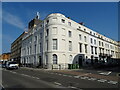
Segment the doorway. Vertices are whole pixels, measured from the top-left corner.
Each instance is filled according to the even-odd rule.
[[[79,68],[82,66],[83,58],[82,56],[79,56],[78,59]]]
[[[39,66],[42,66],[42,60],[40,55],[39,58]]]

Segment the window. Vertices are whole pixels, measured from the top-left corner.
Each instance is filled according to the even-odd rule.
[[[72,60],[72,55],[70,55],[69,57],[69,61],[71,64]]]
[[[96,40],[94,38],[94,43],[96,46]]]
[[[40,33],[40,38],[42,38],[42,33]]]
[[[102,50],[103,54],[104,52],[104,47]]]
[[[91,54],[93,54],[93,46],[91,46]]]
[[[109,49],[109,45],[108,43],[108,47]]]
[[[36,43],[34,46],[34,51],[35,49],[34,53],[36,54]]]
[[[97,47],[95,47],[95,54],[97,54]]]
[[[57,55],[55,54],[53,54],[53,64],[57,64]]]
[[[34,41],[37,41],[37,37],[36,35]]]
[[[99,48],[99,52],[101,53],[101,48]]]
[[[72,35],[72,32],[70,31],[68,31],[69,37],[73,36]]]
[[[57,50],[57,39],[53,39],[53,50]]]
[[[69,41],[69,51],[72,51],[72,41]]]
[[[65,23],[65,20],[63,19],[61,19],[62,23]]]
[[[82,37],[80,33],[79,36],[79,40],[82,40]]]
[[[66,34],[65,28],[62,28],[62,32],[64,33],[61,34],[65,36]]]
[[[68,25],[71,26],[71,22],[68,22]]]
[[[80,25],[78,28],[81,29]]]
[[[46,32],[46,36],[50,35],[49,34],[49,29],[47,29]]]
[[[31,45],[30,47],[30,54],[32,54]]]
[[[46,55],[46,64],[48,64],[48,55]]]
[[[91,34],[92,34],[91,30],[90,33]]]
[[[42,25],[39,26],[42,27]]]
[[[49,22],[49,20],[47,20],[47,25]]]
[[[86,32],[86,29],[83,30]]]
[[[41,44],[40,42],[39,47],[39,52],[41,52],[42,51]]]
[[[79,43],[79,48],[81,54],[82,51],[82,43]]]
[[[84,38],[85,43],[87,40],[85,35]]]
[[[92,38],[91,39],[91,43],[93,43]]]
[[[108,50],[108,54],[110,54],[110,50]]]
[[[34,59],[34,64],[36,64],[36,56],[34,56],[33,61]]]
[[[48,39],[46,42],[46,47],[48,52]]]
[[[104,46],[103,42],[102,41],[102,46]]]
[[[106,48],[106,54],[108,54],[108,50]]]
[[[101,46],[101,42],[99,40],[99,46]]]
[[[61,46],[63,50],[66,50],[66,43],[65,39],[62,39],[62,45]]]
[[[29,47],[27,47],[27,53],[29,56]]]
[[[112,45],[110,45],[111,50],[112,49]]]
[[[57,27],[53,27],[52,32],[52,34],[57,34]]]
[[[87,53],[87,45],[85,43],[85,53]]]

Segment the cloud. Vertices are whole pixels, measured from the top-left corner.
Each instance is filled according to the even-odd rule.
[[[3,11],[3,14],[2,19],[9,24],[10,24],[23,30],[24,30],[25,26],[23,22],[22,22],[20,18],[14,15],[13,15],[10,13]]]

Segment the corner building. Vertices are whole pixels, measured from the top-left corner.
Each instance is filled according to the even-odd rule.
[[[59,13],[55,13],[48,15],[43,21],[33,28],[27,31],[29,32],[24,36],[22,40],[21,57],[21,63],[28,66],[36,66],[49,69],[68,69],[68,64],[78,64],[81,66],[85,66],[87,65],[86,62],[88,63],[92,63],[97,62],[100,60],[105,62],[109,62],[112,59],[116,59],[120,58],[119,53],[120,55],[120,47],[117,41],[115,41],[100,34],[88,28],[82,23],[78,23],[70,19]]]

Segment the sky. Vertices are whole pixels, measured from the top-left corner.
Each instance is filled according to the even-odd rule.
[[[67,17],[69,17],[73,20],[79,23],[80,22],[84,22],[87,27],[105,36],[115,40],[118,40],[118,3],[116,2],[3,2],[2,5],[2,53],[10,52],[11,43],[25,30],[28,26],[28,22],[36,16],[36,12],[39,12],[40,14],[40,19],[44,20],[43,19],[49,14],[54,13],[59,13],[63,14]]]

